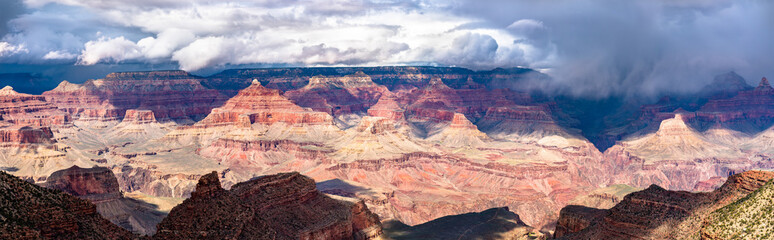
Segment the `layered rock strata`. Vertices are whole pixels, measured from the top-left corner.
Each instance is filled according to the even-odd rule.
[[[191,123],[202,118],[208,114],[212,108],[217,107],[225,101],[225,97],[215,90],[209,89],[201,85],[199,78],[182,71],[155,71],[153,72],[134,72],[112,73],[108,75],[103,79],[89,80],[82,84],[75,84],[64,81],[54,89],[43,93],[47,100],[68,113],[75,119],[82,120],[97,120],[101,121],[122,120],[128,109],[136,109],[151,110],[157,119],[164,121],[172,120],[183,123]]]

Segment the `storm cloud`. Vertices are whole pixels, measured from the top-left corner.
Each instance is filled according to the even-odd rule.
[[[479,70],[518,66],[539,69],[553,78],[539,85],[549,92],[591,97],[623,96],[652,97],[665,93],[690,92],[703,86],[716,74],[733,70],[747,78],[751,84],[762,76],[774,74],[774,45],[770,43],[774,33],[774,4],[764,0],[695,0],[679,1],[657,0],[565,0],[543,1],[526,0],[454,1],[426,0],[255,0],[251,1],[167,0],[25,0],[0,2],[4,24],[0,31],[0,64],[88,66],[98,64],[121,65],[171,65],[189,71],[208,73],[231,66],[251,65],[304,66],[350,66],[397,65],[421,63],[446,66],[460,66]]]

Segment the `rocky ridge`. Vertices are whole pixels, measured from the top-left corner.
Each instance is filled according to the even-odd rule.
[[[563,214],[559,219],[561,234],[568,239],[623,239],[640,238],[679,239],[698,236],[702,223],[709,217],[712,212],[738,200],[744,197],[765,185],[769,181],[774,178],[774,173],[763,171],[748,171],[743,173],[732,175],[723,186],[713,192],[695,193],[680,191],[670,191],[654,185],[644,190],[627,195],[619,204],[603,213],[585,208],[571,207],[563,209]],[[590,224],[578,224],[576,220],[585,220]],[[589,226],[577,232],[575,231],[585,225]]]
[[[507,207],[504,208],[494,208],[479,212],[448,216],[437,219],[415,226],[408,226],[399,222],[394,221],[385,223],[385,235],[391,239],[399,240],[402,239],[510,239],[545,239],[542,235],[522,222],[517,214],[510,212]]]
[[[377,216],[369,212],[362,201],[330,197],[317,191],[313,180],[297,173],[289,173],[266,176],[235,185],[229,190],[222,189],[216,172],[202,176],[191,197],[172,210],[167,218],[159,224],[159,231],[154,237],[159,239],[202,238],[222,239],[227,238],[319,239],[379,239],[383,233]]]
[[[136,238],[136,236],[104,219],[99,215],[94,204],[62,192],[37,186],[3,172],[0,175],[0,204],[0,217],[4,221],[0,221],[0,238],[7,239],[42,239],[46,238],[95,239],[129,239]]]

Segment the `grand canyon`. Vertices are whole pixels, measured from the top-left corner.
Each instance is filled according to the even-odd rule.
[[[267,1],[154,0],[0,0],[0,239],[301,239],[305,240],[500,239],[774,239],[774,89],[767,77],[774,78],[773,1],[565,0],[545,1],[329,0]]]
[[[181,71],[119,72],[79,84],[62,81],[58,86],[39,95],[20,93],[9,86],[2,89],[2,170],[22,180],[6,180],[15,188],[34,189],[18,181],[58,190],[94,204],[90,211],[74,210],[74,214],[100,214],[130,236],[144,235],[167,239],[207,238],[317,238],[396,239],[501,236],[516,238],[577,238],[711,236],[721,233],[693,227],[712,212],[762,187],[774,174],[769,172],[747,172],[756,169],[774,169],[771,126],[774,122],[774,91],[765,77],[754,88],[734,72],[718,76],[715,85],[741,85],[735,93],[707,92],[688,100],[668,100],[639,106],[640,111],[623,121],[611,123],[600,132],[588,133],[578,128],[585,113],[575,111],[573,104],[497,86],[499,81],[527,81],[543,74],[527,69],[499,69],[484,71],[438,67],[378,67],[370,68],[310,68],[229,70],[203,78]],[[639,211],[673,211],[702,217],[675,222],[656,217],[645,222],[627,223]],[[476,225],[481,229],[438,235],[446,227]],[[28,230],[48,237],[60,230],[36,226]],[[633,226],[631,231],[616,226]]]

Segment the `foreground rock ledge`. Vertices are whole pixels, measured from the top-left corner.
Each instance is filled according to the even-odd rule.
[[[168,216],[158,226],[158,231],[154,238],[163,239],[335,239],[381,239],[382,231],[378,217],[367,209],[363,202],[347,198],[331,197],[318,191],[313,180],[296,172],[265,176],[234,185],[229,191],[221,187],[217,173],[213,172],[201,177],[191,197],[171,210]]]

